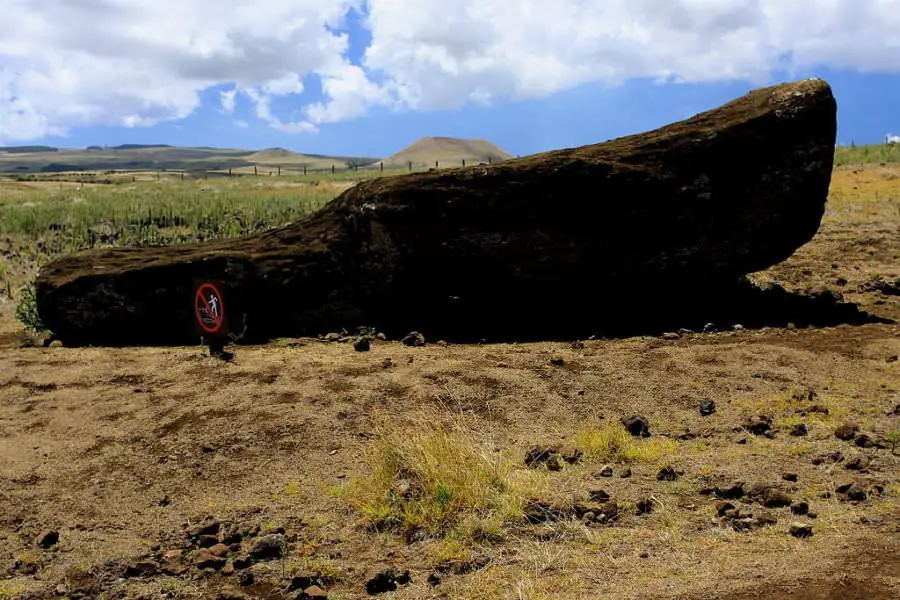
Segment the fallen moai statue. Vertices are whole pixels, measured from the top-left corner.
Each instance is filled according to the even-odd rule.
[[[315,334],[363,325],[404,333],[410,329],[479,338],[480,332],[530,336],[550,334],[578,321],[599,328],[679,303],[679,289],[701,289],[780,263],[814,236],[822,219],[832,171],[836,130],[836,104],[828,84],[814,79],[759,89],[724,106],[654,131],[590,146],[554,151],[494,164],[377,179],[360,183],[314,214],[288,226],[247,237],[180,246],[86,251],[61,258],[42,267],[37,280],[37,304],[42,321],[66,344],[174,344],[194,341],[192,291],[196,279],[224,281],[231,318],[246,323],[246,340]]]

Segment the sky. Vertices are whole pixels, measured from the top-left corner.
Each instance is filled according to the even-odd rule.
[[[427,135],[489,139],[515,155],[593,143],[658,127],[714,107],[761,86],[816,76],[831,83],[839,105],[838,144],[880,143],[887,134],[900,134],[900,0],[420,0],[0,0],[0,145],[43,144],[64,147],[142,143],[256,149],[275,147],[320,154],[384,157]]]

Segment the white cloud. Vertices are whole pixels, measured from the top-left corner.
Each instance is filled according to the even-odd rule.
[[[249,123],[243,120],[235,120],[234,123],[235,126],[242,129],[245,129],[249,127]]]
[[[235,89],[220,92],[220,98],[221,106],[220,113],[228,115],[233,114],[236,104],[236,98],[237,90]]]
[[[863,71],[900,72],[900,0],[515,0],[271,0],[263,5],[249,0],[179,0],[0,0],[0,14],[16,16],[0,20],[0,138],[26,140],[92,125],[145,126],[186,116],[200,105],[199,93],[213,86],[228,86],[219,96],[220,112],[233,114],[238,93],[250,99],[255,115],[274,129],[308,133],[323,125],[360,116],[379,104],[399,109],[448,107],[542,96],[592,80],[613,85],[639,76],[662,81],[702,82],[743,79],[764,85],[777,67],[796,74],[819,65]],[[339,30],[350,7],[365,8],[372,41],[360,66],[347,62],[348,37]],[[324,99],[301,106],[296,96],[310,77],[320,82]],[[272,107],[288,107],[289,117]]]

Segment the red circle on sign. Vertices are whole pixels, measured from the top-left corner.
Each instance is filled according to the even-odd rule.
[[[225,310],[222,295],[214,284],[210,283],[204,283],[198,287],[195,299],[195,315],[198,323],[201,328],[208,333],[214,334],[220,332],[225,322]]]

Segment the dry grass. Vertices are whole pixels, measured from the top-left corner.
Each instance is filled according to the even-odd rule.
[[[400,530],[408,536],[423,531],[432,536],[460,536],[467,539],[485,539],[501,535],[503,525],[522,517],[525,500],[538,491],[535,486],[542,475],[528,470],[495,448],[491,440],[455,422],[431,415],[421,417],[401,428],[382,425],[376,432],[377,439],[364,453],[371,474],[354,481],[340,491],[340,496],[360,513],[374,529]]]
[[[604,426],[589,428],[575,436],[574,444],[589,460],[607,462],[623,462],[627,463],[646,462],[652,463],[674,453],[677,447],[676,441],[666,438],[653,438],[647,439],[634,437],[622,426],[615,424],[609,424]]]

